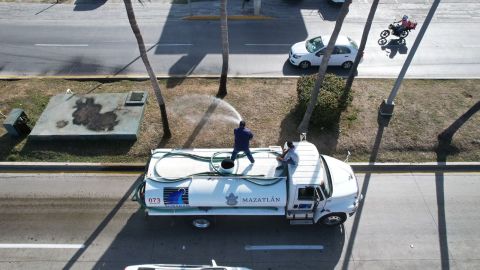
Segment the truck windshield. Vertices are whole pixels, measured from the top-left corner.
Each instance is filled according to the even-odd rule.
[[[333,191],[333,187],[330,173],[329,169],[323,157],[321,155],[321,170],[323,173],[323,178],[324,180],[321,186],[323,192],[327,198],[331,197]]]

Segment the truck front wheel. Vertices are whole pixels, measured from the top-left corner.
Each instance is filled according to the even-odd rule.
[[[336,226],[342,224],[346,221],[347,217],[345,213],[332,213],[322,217],[320,220],[321,224],[328,226]]]

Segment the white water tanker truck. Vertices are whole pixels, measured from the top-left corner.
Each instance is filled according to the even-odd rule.
[[[234,215],[239,216],[284,216],[293,224],[310,224],[321,223],[328,226],[340,225],[357,210],[361,197],[355,175],[348,164],[328,156],[320,155],[314,145],[306,141],[293,142],[300,161],[295,165],[284,165],[275,158],[283,153],[281,147],[273,146],[266,148],[251,148],[256,163],[250,164],[248,159],[240,154],[234,162],[230,161],[231,149],[159,149],[153,150],[144,179],[137,189],[134,197],[145,209],[147,216],[188,216],[192,218],[192,225],[199,228],[205,228],[210,225],[214,216]]]

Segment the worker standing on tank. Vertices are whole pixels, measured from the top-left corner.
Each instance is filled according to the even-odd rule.
[[[243,151],[253,165],[255,161],[250,151],[249,146],[249,141],[253,138],[253,134],[250,129],[249,129],[245,127],[246,123],[243,120],[239,122],[239,127],[235,129],[234,130],[234,148],[231,157],[232,161],[236,159],[237,155],[240,151]]]

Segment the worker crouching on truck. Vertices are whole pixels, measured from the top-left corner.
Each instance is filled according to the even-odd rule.
[[[239,122],[239,127],[234,130],[234,149],[231,156],[231,160],[235,160],[237,156],[237,154],[242,150],[253,165],[255,161],[250,151],[249,146],[249,141],[253,138],[253,134],[250,129],[249,129],[245,127],[246,123],[243,120]]]
[[[290,141],[289,142],[288,140],[287,145],[288,148],[283,151],[282,155],[277,157],[277,160],[281,162],[284,166],[285,167],[289,164],[294,165],[294,166],[298,164],[299,158],[297,153],[296,153],[294,144]]]

